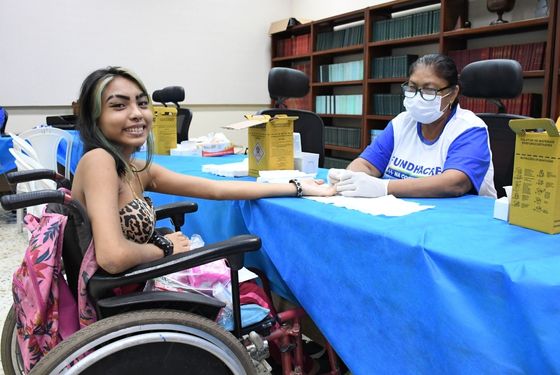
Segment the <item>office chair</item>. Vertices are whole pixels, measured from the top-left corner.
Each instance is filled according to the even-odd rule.
[[[46,125],[65,130],[75,130],[78,119],[76,115],[58,115],[54,116],[46,116]]]
[[[517,119],[528,118],[524,116],[505,113],[506,109],[500,99],[515,98],[521,94],[523,85],[523,74],[521,65],[516,60],[500,59],[489,60],[473,62],[464,67],[460,75],[462,95],[473,98],[483,98],[497,105],[497,113],[476,113],[485,122],[488,127],[490,146],[492,153],[492,160],[494,168],[494,182],[498,198],[506,195],[503,186],[510,186],[512,182],[513,168],[515,149],[515,134],[508,126],[510,119]]]
[[[324,147],[324,125],[320,116],[313,112],[299,109],[287,109],[284,104],[284,101],[289,98],[299,98],[305,96],[309,90],[309,78],[302,72],[295,69],[280,67],[275,67],[270,70],[268,77],[268,89],[270,97],[275,101],[275,108],[259,110],[258,114],[265,114],[273,116],[277,114],[285,114],[291,116],[299,116],[294,125],[294,132],[300,133],[301,141],[302,151],[319,154],[319,167],[323,167],[325,154]]]
[[[187,108],[181,108],[179,103],[185,99],[185,95],[184,88],[180,86],[170,86],[159,90],[155,90],[152,95],[152,101],[162,103],[165,107],[169,101],[177,107],[177,144],[188,139],[188,132],[193,115],[191,110]]]
[[[8,113],[5,108],[1,107],[0,108],[0,136],[5,136],[5,129],[8,119]]]

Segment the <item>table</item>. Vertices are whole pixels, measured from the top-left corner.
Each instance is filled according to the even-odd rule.
[[[209,242],[248,231],[261,237],[263,245],[260,256],[271,261],[277,274],[313,319],[354,374],[543,374],[560,373],[560,237],[510,225],[492,218],[493,200],[485,197],[466,196],[461,198],[412,200],[424,204],[436,205],[433,209],[398,218],[376,217],[304,199],[290,198],[275,198],[236,202],[228,201],[215,202],[199,200],[199,213],[188,217],[185,229],[198,232]],[[202,175],[199,168],[204,163],[238,161],[235,157],[211,160],[199,158],[158,156],[154,161],[183,173]],[[183,199],[154,194],[158,204]]]

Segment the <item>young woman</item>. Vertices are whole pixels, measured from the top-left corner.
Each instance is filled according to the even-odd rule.
[[[471,111],[460,108],[458,103],[459,87],[457,68],[452,59],[444,55],[432,54],[421,57],[411,66],[408,81],[402,85],[405,111],[394,118],[383,131],[346,170],[334,169],[329,171],[329,180],[336,184],[337,191],[347,196],[375,197],[390,194],[401,197],[446,197],[459,196],[469,193],[497,197],[493,182],[493,168],[486,124]]]
[[[84,145],[84,154],[78,165],[73,181],[72,196],[86,207],[92,226],[97,262],[108,273],[118,273],[137,265],[175,253],[188,251],[190,247],[189,239],[179,231],[162,237],[154,232],[155,216],[151,203],[144,195],[144,191],[150,191],[210,199],[256,199],[264,197],[314,195],[328,196],[335,193],[334,187],[312,180],[295,181],[284,184],[266,184],[238,181],[218,181],[179,174],[151,163],[152,147],[151,129],[153,120],[150,99],[144,86],[134,74],[120,67],[110,67],[92,72],[83,82],[80,95],[79,128]],[[134,153],[147,140],[148,147],[146,161],[134,159]]]

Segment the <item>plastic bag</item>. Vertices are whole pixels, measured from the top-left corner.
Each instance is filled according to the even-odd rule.
[[[217,317],[216,322],[226,329],[233,330],[233,319],[231,285],[230,270],[224,259],[223,259],[153,279],[146,284],[145,291],[161,291],[192,292],[207,295],[215,298],[226,304]],[[241,314],[242,326],[253,324],[265,318],[269,314],[269,309],[262,307],[257,304],[247,304],[241,306]],[[191,250],[204,246],[204,242],[199,235],[195,234],[190,237],[191,245]]]
[[[188,291],[213,296],[213,290],[216,285],[227,285],[230,281],[230,270],[224,259],[223,259],[192,268],[156,278],[149,281],[144,289],[146,291]],[[198,234],[193,234],[190,239],[191,243],[191,250],[204,246],[204,242]]]

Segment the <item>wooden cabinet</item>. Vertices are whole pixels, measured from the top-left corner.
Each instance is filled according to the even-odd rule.
[[[531,115],[556,118],[560,113],[560,27],[556,27],[556,20],[560,18],[557,0],[549,0],[549,14],[544,17],[520,19],[497,25],[481,22],[471,22],[468,11],[486,9],[486,0],[396,0],[302,25],[272,35],[272,66],[306,67],[311,83],[310,96],[305,103],[299,103],[299,108],[312,110],[322,115],[326,128],[326,167],[343,167],[346,161],[354,158],[370,143],[372,134],[383,129],[394,116],[403,110],[400,86],[406,80],[409,65],[418,56],[428,53],[443,53],[452,56],[460,67],[472,61],[488,58],[515,58],[524,66],[524,100],[531,100],[533,108]],[[299,54],[281,57],[276,53],[279,43],[288,38],[296,38],[301,35],[308,35],[310,50]],[[508,112],[530,111],[530,105],[521,106],[520,98],[518,103],[508,102]],[[345,33],[344,30],[355,30],[362,26],[362,37],[353,31]],[[361,69],[360,75],[354,72]]]

